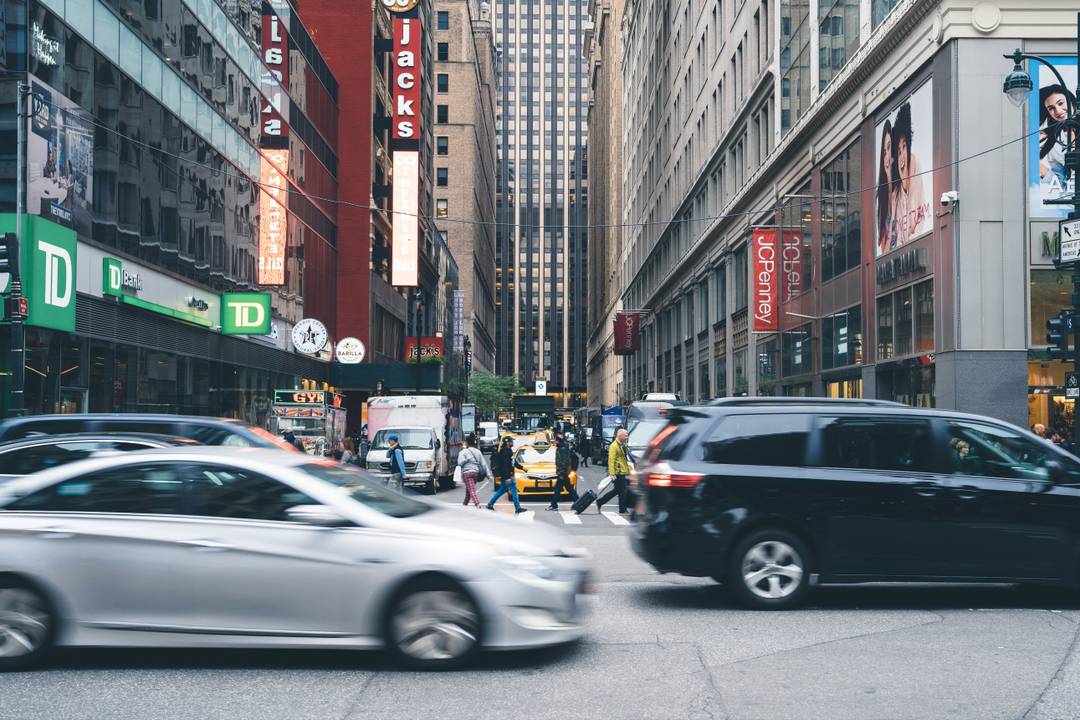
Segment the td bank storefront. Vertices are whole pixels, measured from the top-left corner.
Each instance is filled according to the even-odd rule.
[[[37,217],[29,217],[21,251],[24,292],[30,302],[25,335],[25,405],[27,414],[87,412],[177,413],[231,417],[268,427],[274,389],[328,380],[328,365],[291,351],[287,341],[291,325],[272,316],[270,293],[216,293],[77,241],[73,232]],[[3,376],[2,409],[6,417],[10,402],[11,334],[7,323],[0,330]]]

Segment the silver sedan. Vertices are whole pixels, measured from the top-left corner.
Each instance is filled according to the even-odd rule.
[[[82,461],[0,485],[0,669],[21,668],[40,661],[53,646],[386,648],[407,665],[423,668],[455,667],[471,659],[479,649],[529,648],[569,642],[582,636],[589,577],[588,555],[559,530],[398,494],[372,481],[366,473],[296,453],[229,448],[188,448],[147,451]]]

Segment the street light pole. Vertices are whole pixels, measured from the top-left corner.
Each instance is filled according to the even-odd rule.
[[[418,396],[422,391],[421,347],[421,317],[423,298],[423,294],[421,289],[417,288],[413,295],[416,307],[415,324],[416,344],[415,348],[416,352],[415,366],[416,372],[416,392]]]
[[[1077,141],[1080,124],[1076,103],[1080,95],[1080,77],[1074,94],[1070,97],[1067,84],[1055,66],[1044,57],[1022,52],[1018,47],[1013,53],[1003,56],[1013,61],[1014,67],[1003,83],[1003,91],[1017,107],[1022,107],[1034,88],[1031,78],[1022,65],[1022,60],[1031,60],[1039,63],[1049,69],[1064,92],[1067,116],[1060,124],[1065,136],[1064,166],[1066,175],[1066,189],[1070,178],[1074,181],[1072,199],[1048,200],[1046,204],[1072,205],[1067,221],[1080,221],[1080,195],[1076,191],[1076,181],[1080,176],[1080,146]],[[1052,359],[1064,359],[1068,357],[1070,335],[1075,337],[1072,348],[1073,384],[1066,380],[1066,388],[1076,383],[1076,376],[1080,371],[1080,261],[1072,260],[1061,262],[1061,244],[1064,238],[1059,236],[1058,258],[1055,262],[1057,267],[1070,269],[1073,288],[1071,299],[1072,310],[1063,310],[1058,316],[1047,321],[1048,356]],[[1080,11],[1077,15],[1077,57],[1080,61]]]

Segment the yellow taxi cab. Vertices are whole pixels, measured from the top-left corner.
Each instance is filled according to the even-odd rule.
[[[556,447],[553,443],[538,443],[524,446],[516,450],[514,455],[515,481],[520,495],[544,494],[549,496],[554,490],[557,478],[556,469]],[[569,474],[570,485],[577,491],[577,471],[571,470]]]
[[[507,437],[512,438],[512,447],[514,452],[525,446],[535,444],[553,444],[554,440],[553,433],[547,430],[541,430],[519,431],[508,430],[504,431],[499,441],[499,447],[501,447],[503,440]]]

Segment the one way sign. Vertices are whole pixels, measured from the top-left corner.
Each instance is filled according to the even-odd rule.
[[[1074,220],[1064,220],[1060,222],[1059,227],[1060,246],[1059,263],[1065,263],[1080,260],[1080,219]]]

